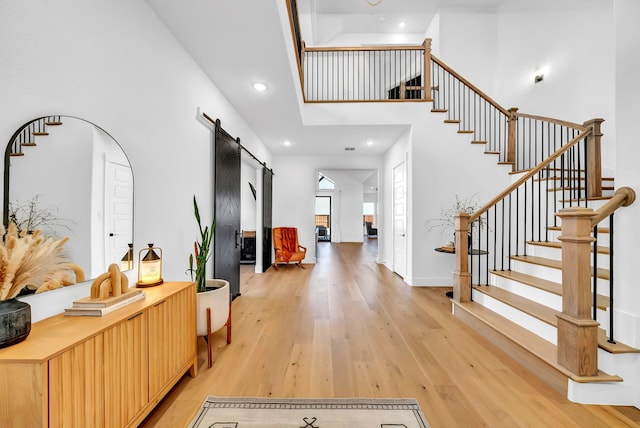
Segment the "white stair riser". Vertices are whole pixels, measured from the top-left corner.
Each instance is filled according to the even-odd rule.
[[[557,344],[557,333],[556,328],[536,318],[524,313],[513,307],[484,294],[476,290],[473,290],[473,300],[478,303],[519,325],[553,344]]]
[[[515,281],[496,275],[492,275],[492,284],[496,286],[528,299],[544,305],[558,311],[562,311],[562,297],[558,295]]]
[[[562,282],[562,274],[561,270],[539,265],[514,260],[511,263],[511,269],[520,272],[541,278],[560,283]],[[604,295],[608,295],[608,290],[609,284],[608,280],[598,278],[598,294]]]
[[[555,248],[542,245],[528,245],[527,250],[527,255],[542,257],[547,258],[554,260],[561,260],[561,256],[562,250],[559,248]],[[601,268],[609,269],[609,255],[600,253],[598,255],[598,267]]]

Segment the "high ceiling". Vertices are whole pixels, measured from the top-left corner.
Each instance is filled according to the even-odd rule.
[[[303,125],[298,106],[295,78],[292,74],[287,49],[291,42],[283,31],[276,3],[285,0],[192,0],[185,2],[170,0],[145,0],[240,114],[244,117],[258,136],[274,154],[345,155],[344,147],[350,146],[358,149],[347,155],[381,154],[406,131],[406,126],[307,126]],[[344,34],[384,34],[386,38],[396,34],[411,34],[424,38],[426,28],[439,7],[463,5],[495,5],[503,0],[384,0],[377,7],[368,6],[364,0],[299,0],[300,13],[308,15],[312,28],[304,30],[327,38],[330,34],[339,38]],[[268,90],[259,94],[251,86],[256,80],[268,84]],[[321,26],[327,22],[332,23],[330,30]],[[401,20],[407,23],[400,29],[397,22]],[[285,141],[291,142],[291,146],[284,146]]]

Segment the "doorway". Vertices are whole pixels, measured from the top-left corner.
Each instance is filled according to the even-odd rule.
[[[316,236],[318,241],[326,241],[331,242],[331,196],[316,196],[315,205],[315,226]]]
[[[406,174],[406,164],[403,162],[394,167],[393,174],[393,271],[403,278],[406,276],[406,266],[407,262],[406,257],[406,190],[407,183]]]

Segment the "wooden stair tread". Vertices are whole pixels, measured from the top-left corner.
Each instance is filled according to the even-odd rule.
[[[460,122],[460,120],[452,119],[446,119],[445,118],[444,123],[455,124],[459,124]]]
[[[516,162],[506,161],[501,161],[497,163],[499,164],[497,165],[514,165],[515,163]]]
[[[49,133],[45,131],[35,131],[37,132],[32,132],[32,135],[37,136],[45,136],[49,135]]]
[[[556,346],[524,328],[475,302],[469,302],[461,303],[452,301],[455,307],[463,310],[481,322],[487,325],[511,341],[527,351],[545,363],[565,376],[579,383],[596,382],[622,382],[622,377],[609,375],[599,370],[598,376],[577,376],[557,363],[557,350]]]
[[[583,190],[581,189],[577,189],[574,187],[568,186],[564,186],[566,187],[556,187],[547,189],[548,192],[557,192],[564,191],[579,190]],[[615,190],[615,186],[601,186],[602,191],[603,190]]]
[[[560,200],[557,202],[563,203],[585,202],[585,198],[579,198],[577,199],[574,198],[570,199]],[[611,199],[611,196],[600,196],[598,197],[590,197],[586,200],[590,201],[607,200]]]
[[[488,285],[490,286],[473,286],[474,289],[501,302],[513,307],[533,317],[554,327],[557,327],[557,316],[559,312],[549,307],[508,291],[499,287]]]
[[[9,156],[24,156],[24,153],[20,152],[13,152],[9,154],[11,155]]]
[[[599,234],[608,234],[610,231],[611,230],[607,227],[597,227],[597,230]],[[561,226],[551,226],[547,227],[548,230],[559,231],[561,231]]]
[[[562,285],[559,283],[530,275],[516,271],[491,271],[492,274],[511,280],[519,282],[539,289],[556,295],[562,295]]]
[[[63,124],[63,122],[59,121],[48,121],[50,122],[45,122],[45,125],[52,126],[58,126]]]
[[[476,140],[472,140],[471,143],[472,144],[487,144],[487,141]]]
[[[38,145],[34,142],[25,142],[20,144],[22,145],[20,146],[27,147],[33,147]]]
[[[620,342],[614,343],[613,344],[608,342],[608,338],[604,329],[600,328],[598,330],[598,341],[599,347],[608,352],[613,354],[634,353],[640,353],[640,349],[634,348]]]
[[[496,154],[498,155],[502,153],[498,151],[497,151],[485,151],[484,154]]]
[[[542,257],[534,256],[511,256],[511,259],[514,260],[538,265],[560,270],[562,269],[562,262],[559,260],[555,260]],[[607,280],[610,278],[609,269],[598,268],[598,273],[597,271],[598,278]],[[593,274],[593,268],[592,270],[592,276]]]
[[[446,109],[440,109],[434,108],[430,110],[432,111],[430,112],[437,113],[445,113],[449,111]]]
[[[561,244],[560,242],[552,241],[547,242],[539,241],[527,241],[527,244],[534,246],[540,246],[558,249],[561,249]],[[609,247],[599,246],[598,247],[598,253],[601,254],[608,254],[611,252],[610,251]],[[593,246],[591,252],[593,253]]]
[[[472,134],[476,131],[472,130],[458,130],[457,133],[460,134]]]
[[[562,285],[559,283],[541,278],[516,271],[491,271],[492,274],[530,286],[555,295],[562,296]],[[608,297],[602,295],[598,295],[597,302],[598,309],[605,310],[609,307],[609,301]]]
[[[549,176],[551,177],[535,178],[534,181],[561,181],[562,179],[567,180],[569,179],[567,177],[557,176]],[[601,180],[604,181],[614,181],[614,177],[602,177]],[[586,179],[582,176],[578,176],[580,177],[573,177],[574,180],[579,180],[583,181]]]

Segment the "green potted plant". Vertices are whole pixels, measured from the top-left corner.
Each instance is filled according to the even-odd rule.
[[[227,325],[227,343],[231,342],[231,331],[230,290],[228,281],[221,279],[206,279],[206,265],[212,254],[212,243],[215,226],[215,218],[209,226],[202,227],[201,218],[195,195],[193,199],[194,212],[200,235],[199,240],[194,241],[194,253],[189,255],[189,267],[187,271],[191,273],[191,279],[196,281],[196,300],[197,336],[204,336],[208,344],[209,368],[212,364],[211,333]]]
[[[191,274],[191,279],[194,280],[194,274],[197,290],[197,292],[205,292],[207,287],[206,284],[206,264],[211,256],[211,245],[214,233],[215,225],[215,218],[209,226],[202,227],[201,219],[197,202],[195,195],[193,196],[194,213],[197,223],[201,239],[194,242],[194,253],[189,255],[189,268],[188,270]]]

